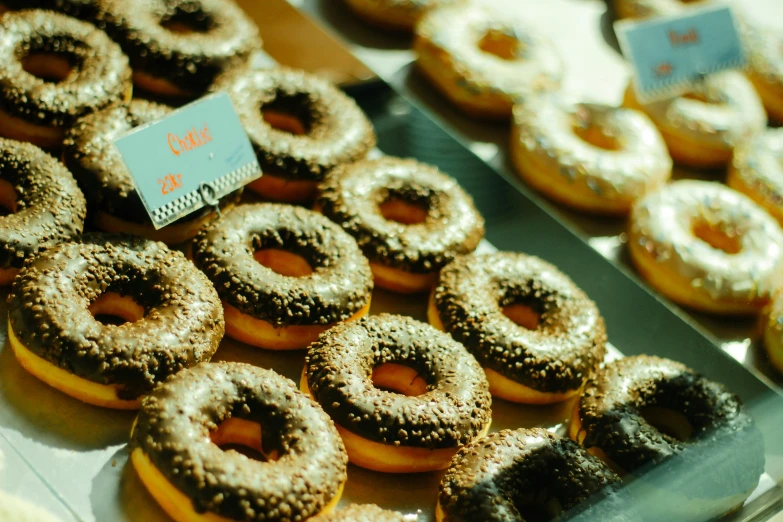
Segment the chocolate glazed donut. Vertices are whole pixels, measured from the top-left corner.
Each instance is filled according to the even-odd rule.
[[[182,369],[212,357],[224,332],[222,309],[216,293],[205,276],[179,253],[168,249],[163,244],[129,237],[87,234],[78,242],[61,244],[50,248],[26,265],[14,282],[9,299],[9,337],[18,359],[32,361],[28,369],[47,367],[45,376],[35,374],[50,384],[87,402],[117,408],[138,408],[138,397],[151,390],[154,385]],[[64,372],[84,382],[113,387],[116,397],[108,397],[106,405],[70,392],[48,379]],[[103,324],[92,315],[104,307],[102,301],[121,297],[133,299],[136,321],[119,325]]]
[[[621,480],[604,463],[570,440],[558,437],[540,428],[498,431],[463,448],[454,458],[440,485],[436,517],[439,522],[512,522],[528,520],[579,519],[619,522],[634,519],[617,508],[628,503],[617,490]]]
[[[245,61],[253,50],[262,48],[257,27],[235,3],[224,0],[146,0],[139,2],[123,0],[100,0],[96,23],[110,35],[130,58],[135,85],[145,91],[165,97],[184,98],[195,98],[205,93],[216,77],[221,73]]]
[[[343,445],[333,423],[313,401],[296,389],[294,383],[272,371],[240,363],[205,363],[179,373],[146,397],[131,436],[132,461],[146,487],[172,517],[178,520],[195,520],[198,515],[225,517],[219,520],[282,522],[301,521],[333,509],[340,497],[347,475],[347,460]],[[230,444],[233,435],[248,429],[247,439],[265,456],[266,461],[253,460],[233,451],[223,451],[218,447],[219,438]]]
[[[434,284],[438,271],[456,256],[474,251],[484,235],[484,220],[475,208],[472,199],[453,179],[431,166],[409,159],[385,157],[377,160],[365,160],[338,168],[320,187],[316,208],[340,225],[354,237],[371,263],[377,286],[400,292],[418,292],[430,290]]]
[[[59,162],[34,145],[0,138],[0,204],[12,213],[0,217],[0,285],[9,285],[25,261],[47,247],[73,238],[82,232],[86,211],[86,202],[70,172]]]
[[[595,304],[564,274],[552,265],[538,258],[519,253],[498,252],[488,254],[459,257],[442,270],[429,307],[430,323],[450,333],[476,357],[487,373],[493,395],[517,402],[548,403],[565,400],[578,392],[590,374],[595,371],[605,356],[607,339],[604,322]]]
[[[375,146],[376,140],[372,125],[354,101],[328,82],[303,72],[286,68],[258,70],[239,68],[217,79],[213,89],[227,91],[255,150],[264,175],[249,187],[268,199],[300,203],[313,200],[317,185],[336,166],[361,159]]]
[[[34,143],[45,148],[60,148],[65,128],[72,125],[77,118],[110,105],[125,102],[131,98],[131,72],[127,58],[116,44],[92,25],[61,14],[40,10],[26,10],[5,14],[0,21],[0,32],[4,36],[0,41],[0,135]],[[36,71],[45,76],[56,72],[57,78],[51,82],[35,76]]]
[[[491,399],[485,378],[474,358],[460,345],[444,334],[425,324],[404,316],[380,314],[336,326],[320,336],[310,347],[306,358],[302,385],[334,420],[345,442],[351,462],[372,469],[389,472],[416,472],[445,468],[456,449],[485,434],[491,421],[490,411]],[[401,387],[403,393],[393,393],[379,388],[375,385],[387,384],[389,388]],[[378,455],[379,463],[371,453],[387,449],[390,456]],[[369,451],[362,451],[365,445],[370,447]]]
[[[102,231],[116,233],[129,233],[172,244],[180,243],[192,238],[204,224],[214,216],[214,212],[209,206],[190,214],[159,230],[154,229],[130,174],[113,140],[136,127],[155,121],[169,114],[172,110],[167,106],[142,100],[132,100],[128,107],[111,107],[79,119],[66,133],[63,148],[63,161],[73,173],[87,198],[94,223]],[[236,202],[241,194],[240,190],[220,200],[223,209]]]
[[[700,513],[695,519],[679,511],[670,520],[699,520],[722,515],[741,504],[754,489],[764,468],[763,440],[737,398],[724,387],[703,377],[680,363],[652,356],[633,356],[614,361],[598,372],[586,385],[583,396],[576,402],[569,435],[620,473],[633,473],[656,487],[645,489],[645,495],[658,491],[664,498],[662,502],[673,506],[694,507]]]
[[[228,334],[241,341],[268,349],[285,349],[304,348],[321,333],[337,322],[358,318],[368,312],[373,285],[371,273],[367,262],[351,237],[324,216],[303,208],[273,203],[239,205],[204,228],[196,238],[193,248],[193,261],[211,280],[223,301],[226,312]],[[295,265],[305,264],[297,278],[293,276]],[[262,330],[273,330],[265,338]],[[276,267],[269,261],[285,265]],[[286,329],[285,333],[273,329]]]

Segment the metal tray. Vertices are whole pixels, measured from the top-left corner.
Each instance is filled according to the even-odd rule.
[[[783,412],[783,399],[732,358],[713,347],[712,343],[569,230],[448,135],[444,131],[383,83],[356,95],[376,126],[380,150],[389,154],[421,157],[431,162],[437,148],[440,167],[452,173],[472,195],[487,221],[488,239],[480,248],[522,251],[541,256],[562,268],[596,301],[605,318],[613,347],[609,357],[640,353],[655,354],[680,360],[710,377],[728,384],[749,406],[766,438],[767,470],[756,492],[741,510],[730,518],[735,521],[764,520],[779,507],[783,494],[778,483],[783,475],[783,442],[778,434]],[[5,321],[0,321],[0,424],[0,449],[6,465],[0,467],[0,486],[46,507],[67,521],[164,521],[169,520],[148,494],[127,462],[127,441],[134,414],[91,407],[51,389],[21,369],[7,345]],[[432,522],[438,484],[442,474],[390,475],[368,471],[351,465],[343,502],[371,502],[408,514],[411,521]],[[497,400],[493,404],[493,429],[540,426],[562,433],[563,422],[569,417],[570,403],[546,407],[521,406]],[[294,380],[300,375],[304,352],[286,353],[264,352],[225,338],[215,359],[242,361],[273,369]],[[425,320],[426,296],[403,297],[376,290],[371,312],[396,312]],[[0,318],[6,315],[5,293],[0,293]]]
[[[439,122],[468,149],[475,153],[537,204],[575,231],[595,249],[618,266],[637,277],[625,249],[627,224],[624,219],[596,217],[570,211],[547,201],[527,187],[516,175],[507,153],[510,136],[508,125],[482,122],[466,117],[445,100],[415,69],[410,37],[376,30],[365,25],[340,2],[333,0],[288,0],[343,39],[350,49],[382,78],[431,118]],[[612,27],[614,13],[605,0],[491,0],[493,4],[518,13],[552,35],[565,63],[564,93],[569,99],[619,104],[631,73],[621,55]],[[719,318],[685,310],[668,301],[668,306],[678,311],[678,315],[698,328],[714,344],[748,367],[770,386],[783,387],[783,376],[771,367],[760,344],[760,331],[756,320],[745,318]],[[744,0],[733,2],[754,22],[783,30],[783,3],[778,0]],[[674,179],[691,178],[718,181],[725,180],[725,171],[701,171],[675,168]],[[437,164],[439,148],[428,149],[430,140],[425,140],[414,150]]]

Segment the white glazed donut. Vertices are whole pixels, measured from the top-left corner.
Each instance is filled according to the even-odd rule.
[[[506,119],[510,117],[514,102],[533,92],[558,89],[562,76],[562,61],[553,43],[531,25],[510,13],[486,6],[468,4],[441,8],[427,13],[417,26],[414,44],[420,70],[455,104],[468,114],[481,118]]]
[[[778,123],[783,123],[783,37],[779,32],[770,30],[755,30],[747,27],[746,34],[746,47],[748,54],[748,76],[760,96],[771,119]]]
[[[783,224],[783,129],[770,129],[745,142],[736,148],[728,176],[727,182],[729,186],[745,194],[767,210],[779,223]]]
[[[553,96],[541,96],[515,106],[511,146],[511,155],[518,172],[528,183],[548,197],[575,209],[601,214],[627,214],[636,199],[664,184],[671,176],[672,162],[662,138],[655,126],[643,113],[630,109],[584,103],[576,104],[566,103]]]
[[[729,162],[735,146],[766,127],[767,118],[760,99],[753,86],[745,76],[735,71],[724,71],[706,77],[704,82],[688,94],[642,105],[637,99],[632,85],[626,91],[625,106],[642,110],[651,118],[661,132],[675,162],[696,167],[721,167]]]
[[[652,286],[674,301],[691,308],[707,312],[726,314],[751,314],[759,312],[770,300],[783,277],[783,231],[773,218],[746,196],[718,183],[684,180],[675,182],[637,202],[632,211],[629,239],[629,250],[636,267]]]

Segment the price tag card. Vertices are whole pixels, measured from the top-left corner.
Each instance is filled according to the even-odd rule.
[[[684,15],[662,17],[639,21],[629,20],[618,21],[615,25],[623,53],[631,62],[635,75],[635,88],[638,99],[644,103],[685,93],[706,75],[723,70],[744,67],[747,62],[737,24],[729,6],[718,6],[701,9],[688,9]]]
[[[250,142],[226,93],[216,93],[174,111],[165,118],[136,128],[118,138],[114,142],[131,174],[137,189],[154,226],[158,229],[190,213],[208,205],[216,205],[220,198],[261,176],[261,171]]]

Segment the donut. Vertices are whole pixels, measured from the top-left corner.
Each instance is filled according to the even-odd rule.
[[[631,213],[628,245],[631,258],[638,271],[658,291],[676,303],[699,311],[721,314],[756,314],[768,303],[782,276],[783,232],[775,219],[744,195],[717,183],[681,179],[637,201]]]
[[[620,478],[600,460],[569,439],[559,437],[541,428],[500,431],[463,447],[453,459],[440,484],[436,512],[437,522],[522,522],[526,520],[560,520],[559,514],[569,513],[561,519],[572,520],[571,516],[598,497],[607,504],[599,505],[602,515],[583,519],[613,521],[632,520],[608,508],[619,504],[613,497],[620,484]]]
[[[96,21],[122,48],[129,57],[133,72],[133,84],[146,93],[163,98],[188,100],[202,96],[221,73],[246,62],[252,51],[262,47],[257,27],[238,5],[228,0],[146,0],[142,2],[130,2],[126,0],[102,0]]]
[[[675,162],[698,168],[717,168],[729,164],[734,146],[766,128],[767,119],[763,105],[753,86],[745,76],[735,71],[723,71],[705,77],[704,82],[685,95],[645,104],[639,102],[632,86],[626,90],[624,103],[627,107],[640,110],[648,115],[659,129]]]
[[[569,429],[570,436],[621,475],[632,474],[649,486],[643,490],[650,505],[662,509],[673,509],[681,512],[655,520],[712,520],[741,504],[755,488],[764,469],[763,440],[738,399],[723,386],[709,380],[683,365],[663,358],[642,355],[623,358],[608,364],[589,381],[582,396],[575,404]],[[654,503],[656,491],[662,489],[667,502]],[[698,511],[696,517],[687,516],[690,510]]]
[[[373,283],[369,265],[353,239],[338,226],[322,215],[304,208],[272,203],[259,203],[239,206],[227,212],[201,230],[194,242],[192,251],[194,262],[213,283],[223,303],[226,319],[226,331],[230,337],[257,347],[278,350],[305,348],[323,332],[339,322],[355,320],[368,314]]]
[[[369,469],[390,473],[413,473],[444,469],[459,448],[487,433],[491,420],[491,398],[486,380],[476,360],[457,342],[426,324],[404,316],[380,314],[336,326],[323,334],[308,349],[300,387],[314,398],[334,421],[345,445],[351,463]]]
[[[8,335],[11,347],[22,367],[47,384],[85,403],[116,409],[139,409],[139,399],[157,384],[182,369],[210,359],[224,333],[223,313],[216,293],[205,276],[178,252],[169,250],[165,245],[138,238],[88,234],[78,242],[64,243],[50,248],[25,265],[14,282],[9,297]],[[124,325],[101,320],[102,315],[123,319]]]
[[[764,332],[763,343],[768,359],[772,366],[783,375],[783,294],[778,293],[772,302],[771,306],[765,310]]]
[[[215,212],[207,207],[192,213],[159,230],[155,229],[136,189],[133,179],[113,141],[118,137],[136,127],[153,122],[168,115],[172,110],[167,106],[146,101],[134,99],[127,107],[121,106],[104,109],[81,118],[66,132],[63,144],[63,161],[73,174],[84,191],[90,208],[93,224],[102,231],[112,233],[125,233],[171,244],[179,244],[192,238],[202,226],[215,217]],[[221,207],[225,209],[236,201],[241,190],[221,200]]]
[[[727,184],[732,188],[744,194],[761,206],[783,225],[783,129],[769,129],[736,146],[727,178]]]
[[[59,518],[53,515],[48,511],[38,506],[20,498],[11,495],[1,490],[0,491],[0,520],[19,522],[61,522]]]
[[[549,198],[577,210],[599,214],[627,215],[636,199],[664,184],[671,176],[672,162],[662,138],[653,123],[643,114],[635,110],[588,103],[569,104],[554,97],[540,97],[514,107],[511,143],[511,156],[518,173],[531,186]]]
[[[0,14],[9,11],[13,11],[25,9],[41,9],[59,12],[75,17],[89,20],[93,19],[97,9],[97,4],[99,0],[0,0]]]
[[[39,10],[25,10],[5,14],[0,21],[0,91],[0,136],[33,143],[44,148],[60,149],[65,129],[71,126],[78,117],[111,105],[130,101],[132,89],[128,59],[117,45],[92,25],[58,13]]]
[[[417,66],[424,76],[456,106],[470,116],[486,119],[510,119],[513,104],[535,92],[559,89],[562,78],[562,61],[553,43],[530,24],[509,12],[490,7],[467,3],[444,7],[425,14],[416,28],[413,48],[417,56]]]
[[[177,374],[145,397],[131,435],[131,461],[145,487],[171,517],[178,522],[202,521],[219,522],[231,520],[277,522],[289,522],[331,512],[339,501],[347,476],[347,460],[343,444],[331,420],[312,400],[297,390],[293,382],[272,371],[241,363],[202,363]],[[235,450],[221,448],[229,444],[244,445],[256,451],[260,459],[253,459]]]
[[[404,522],[407,520],[400,513],[383,509],[373,504],[352,504],[347,507],[328,515],[322,515],[311,519],[311,522]]]
[[[214,90],[225,90],[229,95],[254,148],[264,175],[247,186],[267,200],[295,203],[308,203],[314,198],[318,182],[337,166],[361,159],[375,146],[376,140],[372,125],[356,103],[330,83],[302,71],[284,68],[260,70],[239,69],[223,76],[215,83]]]
[[[747,76],[753,84],[762,101],[767,112],[772,120],[779,124],[783,123],[783,40],[778,32],[769,30],[746,30],[746,48],[748,63]]]
[[[692,6],[697,6],[701,3],[707,3],[708,0],[614,0],[614,7],[617,18],[645,18],[657,16],[669,16],[681,14],[687,9]]]
[[[374,25],[388,30],[412,32],[415,26],[426,11],[457,3],[463,0],[345,0],[346,4],[358,15],[364,20]]]
[[[10,285],[25,261],[34,257],[41,251],[58,243],[70,240],[82,233],[86,212],[86,201],[71,173],[62,164],[34,145],[0,138],[0,207],[7,211],[7,215],[0,216],[0,286]]]
[[[495,253],[458,257],[443,269],[431,295],[428,311],[429,323],[441,330],[446,331],[472,353],[484,369],[493,396],[515,402],[535,404],[549,404],[569,399],[578,393],[587,378],[605,358],[607,337],[604,322],[595,304],[564,274],[552,265],[536,257],[509,252]]]
[[[338,168],[320,185],[315,208],[342,227],[353,236],[370,262],[376,286],[396,292],[407,293],[429,291],[436,282],[438,271],[457,255],[470,253],[476,249],[484,234],[484,220],[475,208],[471,197],[449,176],[442,173],[432,166],[409,159],[385,157],[378,159],[361,161]]]

